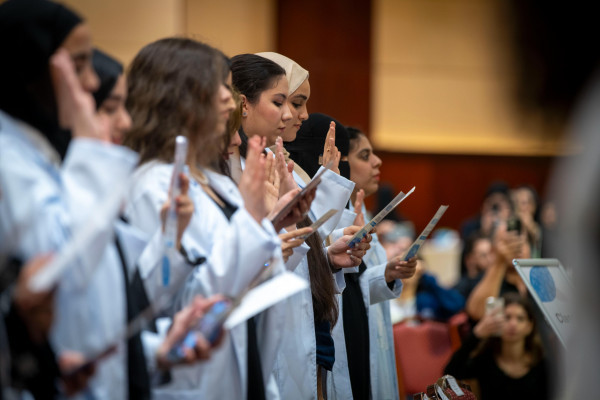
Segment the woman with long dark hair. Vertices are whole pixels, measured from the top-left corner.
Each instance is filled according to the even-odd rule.
[[[508,293],[503,296],[505,308],[498,313],[492,312],[487,314],[475,325],[472,335],[463,342],[446,367],[445,372],[459,379],[476,379],[479,384],[482,400],[507,399],[549,399],[547,367],[537,329],[532,306],[528,300],[516,293]]]
[[[283,398],[320,398],[325,390],[326,371],[332,369],[335,357],[331,331],[337,320],[338,307],[335,295],[337,290],[331,270],[356,265],[364,253],[363,248],[369,245],[362,243],[351,255],[346,254],[348,237],[340,239],[325,251],[323,241],[318,232],[307,238],[307,245],[294,250],[296,260],[285,265],[297,274],[309,280],[311,284],[311,291],[296,295],[284,302],[287,309],[286,333],[277,360],[275,375]],[[262,136],[267,138],[267,143],[280,159],[284,157],[280,148],[274,145],[277,137],[285,134],[293,115],[288,98],[308,76],[306,70],[291,67],[290,62],[280,57],[275,62],[265,57],[248,54],[240,55],[233,58],[232,68],[234,84],[240,91],[246,104],[242,120],[242,137]],[[311,220],[306,218],[297,226],[307,226],[311,224]],[[298,186],[292,178],[291,186]],[[275,112],[275,107],[280,109],[278,116]],[[286,81],[293,83],[291,90]]]

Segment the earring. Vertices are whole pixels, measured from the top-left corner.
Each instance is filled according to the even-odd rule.
[[[247,116],[247,112],[243,112],[242,116],[243,114],[243,116]]]

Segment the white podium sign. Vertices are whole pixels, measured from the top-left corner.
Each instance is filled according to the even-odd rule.
[[[569,337],[574,328],[575,318],[571,300],[574,289],[570,278],[560,263],[558,259],[514,259],[513,263],[517,271],[526,285],[531,295],[534,299],[550,325],[565,348]]]

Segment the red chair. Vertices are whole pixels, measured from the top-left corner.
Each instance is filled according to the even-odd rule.
[[[424,321],[416,324],[409,322],[398,323],[393,326],[397,370],[400,386],[406,394],[413,394],[425,391],[429,385],[443,375],[443,370],[453,353],[456,345],[451,338],[449,324],[433,321]],[[401,398],[405,398],[403,393],[400,393]]]

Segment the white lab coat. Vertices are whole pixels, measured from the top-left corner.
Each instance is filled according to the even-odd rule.
[[[317,399],[317,389],[316,340],[315,336],[314,317],[311,290],[307,289],[289,298],[284,302],[286,321],[281,350],[277,358],[274,373],[282,399]],[[315,199],[311,205],[309,216],[314,221],[331,209],[341,210],[319,229],[319,234],[323,239],[327,237],[340,221],[345,206],[354,187],[354,183],[330,171],[325,171],[317,190]],[[310,281],[307,256],[308,246],[304,244],[295,249],[286,266],[305,279]],[[338,293],[342,292],[345,286],[343,270],[333,274],[334,285]],[[301,188],[307,184],[294,172],[294,179]],[[301,257],[300,263],[296,260]]]
[[[45,252],[55,252],[69,240],[72,230],[85,222],[99,201],[110,193],[115,176],[128,175],[137,161],[136,154],[120,146],[107,145],[91,139],[73,139],[62,165],[56,153],[47,140],[33,128],[0,112],[0,243],[11,246],[25,260]],[[121,266],[114,246],[103,243],[93,243],[99,249],[89,249],[89,254],[99,254],[98,260],[88,260],[85,254],[80,257],[82,264],[98,263],[91,276],[83,283],[76,267],[68,270],[62,278],[56,294],[56,309],[52,340],[57,353],[65,349],[78,351],[87,354],[103,349],[124,328],[126,321],[125,294]],[[97,398],[112,399],[123,399],[127,397],[127,377],[125,363],[124,343],[121,343],[116,353],[99,364],[91,381],[89,392]]]
[[[392,329],[388,300],[399,296],[402,288],[402,280],[396,280],[393,290],[390,290],[385,281],[384,273],[387,262],[385,251],[379,242],[376,234],[373,235],[370,248],[363,259],[367,268],[360,277],[359,281],[368,318],[369,326],[371,399],[398,399],[398,394]],[[333,335],[336,352],[336,358],[332,374],[328,375],[328,399],[352,399],[352,392],[348,368],[343,325],[343,314],[341,296],[337,296],[340,307],[339,319],[333,331]],[[341,234],[336,230],[333,235],[333,239]],[[367,214],[363,204],[363,215]]]
[[[15,249],[25,260],[43,252],[57,251],[70,240],[73,232],[86,224],[103,200],[111,196],[117,184],[127,179],[137,163],[137,155],[125,148],[87,139],[73,139],[62,166],[57,154],[45,138],[33,128],[0,112],[0,187],[3,194],[0,198],[0,242]],[[152,238],[115,219],[109,222],[97,234],[93,243],[77,260],[77,266],[67,269],[61,279],[56,296],[56,313],[51,335],[51,340],[57,353],[66,350],[79,351],[85,356],[93,356],[116,341],[120,341],[116,353],[100,362],[87,390],[79,396],[103,399],[124,399],[128,396],[125,343],[121,337],[127,321],[125,289],[122,265],[113,240],[116,232],[120,240],[129,277],[132,278],[138,266],[154,277],[162,259],[162,248],[159,231],[155,232]],[[190,269],[183,256],[177,255],[173,260],[174,269],[188,274]],[[147,281],[146,290],[150,302],[161,291]],[[150,364],[154,363],[154,351],[148,351]]]
[[[309,217],[313,222],[332,209],[340,210],[317,230],[324,242],[340,224],[344,227],[348,226],[341,221],[346,206],[354,189],[355,183],[330,170],[326,170],[321,177],[321,181],[317,188],[316,194],[309,211]],[[338,293],[341,293],[345,287],[344,269],[334,274],[335,283]],[[294,179],[300,188],[304,188],[306,184],[294,170],[293,175]],[[319,174],[324,168],[321,166],[315,175]]]
[[[245,209],[238,189],[228,177],[209,171],[204,171],[214,191],[237,209],[229,221],[213,200],[204,192],[199,184],[191,178],[189,195],[194,203],[195,211],[182,239],[182,245],[190,255],[207,257],[206,263],[197,267],[183,289],[181,301],[185,305],[196,293],[208,296],[219,293],[234,296],[243,291],[268,259],[275,256],[277,268],[275,272],[280,272],[283,268],[281,257],[280,242],[270,222],[265,219],[259,225]],[[223,344],[213,353],[209,361],[192,366],[172,368],[172,382],[154,390],[154,397],[160,399],[190,399],[194,398],[213,399],[246,399],[247,381],[247,347],[246,324],[241,324],[228,332]],[[173,166],[155,161],[141,167],[137,172],[126,213],[131,223],[149,232],[153,231],[159,223],[157,211],[166,199]],[[278,392],[271,375],[276,353],[281,340],[283,318],[278,304],[257,316],[257,337],[268,398],[278,398]]]

